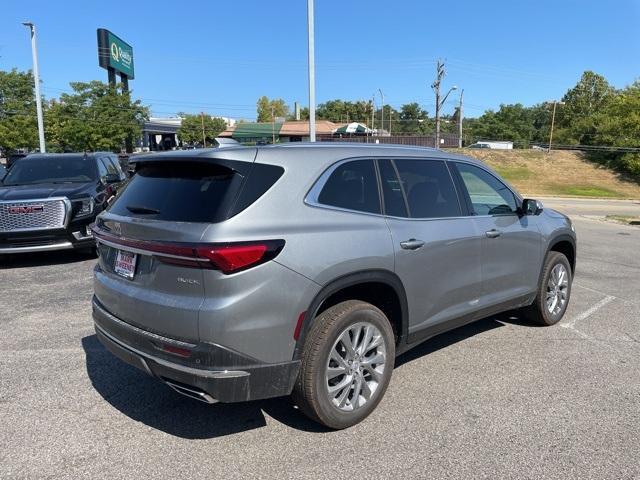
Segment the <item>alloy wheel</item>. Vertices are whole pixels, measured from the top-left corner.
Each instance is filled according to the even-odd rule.
[[[377,327],[367,322],[358,322],[348,327],[340,334],[332,347],[327,363],[325,376],[326,392],[331,403],[339,410],[349,412],[360,408],[372,399],[382,380],[386,362],[386,347],[383,335]]]
[[[559,263],[554,266],[550,273],[547,285],[546,298],[546,304],[548,312],[552,315],[558,315],[564,308],[567,302],[569,283],[569,275],[565,265]]]

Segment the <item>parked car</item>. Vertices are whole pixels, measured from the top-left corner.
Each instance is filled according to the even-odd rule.
[[[126,177],[120,168],[116,155],[106,152],[93,153],[49,154],[31,154],[21,159],[12,166],[0,183],[0,254],[20,253],[78,248],[92,249],[96,245],[89,228],[96,216],[107,206],[107,202],[115,193]]]
[[[541,325],[553,325],[563,317],[569,301],[576,258],[576,237],[570,219],[532,199],[525,199],[482,162],[437,150],[414,147],[299,143],[266,147],[174,152],[138,156],[135,175],[110,207],[98,216],[94,231],[100,253],[94,276],[93,316],[98,339],[118,357],[162,381],[181,394],[210,403],[244,401],[292,394],[301,411],[330,429],[346,428],[366,418],[381,400],[390,381],[396,356],[430,337],[484,317],[517,308]]]
[[[8,169],[19,160],[26,157],[29,154],[25,153],[13,153],[8,156],[7,161],[6,168]]]

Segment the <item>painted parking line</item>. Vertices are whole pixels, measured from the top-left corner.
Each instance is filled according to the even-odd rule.
[[[560,326],[571,329],[575,329],[575,324],[584,320],[588,318],[600,309],[615,299],[616,297],[608,295],[602,299],[594,305],[579,315],[575,316],[570,321],[560,323]]]

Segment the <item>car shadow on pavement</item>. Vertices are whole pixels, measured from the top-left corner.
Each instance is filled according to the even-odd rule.
[[[60,265],[92,260],[96,258],[94,254],[84,251],[65,250],[63,251],[43,252],[3,255],[0,256],[0,270],[7,269],[28,268],[40,266],[45,266]]]
[[[488,317],[431,338],[416,346],[407,352],[397,357],[395,364],[395,368],[432,353],[479,334],[498,328],[503,327],[505,323],[528,327],[533,327],[537,326],[523,318],[518,312],[510,311]]]
[[[82,338],[82,345],[85,352],[87,373],[96,391],[115,408],[127,416],[148,426],[178,437],[189,439],[209,439],[251,430],[266,426],[265,413],[276,420],[294,429],[310,432],[323,433],[331,431],[310,420],[299,411],[287,397],[240,403],[208,405],[180,395],[156,379],[121,361],[104,348],[95,335]],[[506,323],[528,325],[511,313],[490,317],[437,336],[424,342],[396,359],[396,368],[434,352],[484,332],[501,327]]]
[[[104,348],[95,335],[82,338],[82,346],[85,352],[87,372],[93,386],[100,395],[115,408],[129,417],[148,426],[178,437],[189,439],[206,439],[220,437],[266,426],[265,412],[271,417],[292,428],[305,431],[318,432],[328,431],[307,418],[295,408],[289,398],[285,397],[250,402],[209,405],[183,396],[175,392],[158,380],[121,361]]]

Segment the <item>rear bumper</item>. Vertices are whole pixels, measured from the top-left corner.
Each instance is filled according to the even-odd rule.
[[[291,393],[299,368],[299,361],[295,361],[277,364],[265,364],[216,344],[204,343],[193,344],[180,340],[170,339],[135,327],[113,316],[94,297],[93,304],[93,316],[97,337],[109,351],[122,360],[161,380],[180,393],[209,403],[220,402],[238,402],[283,396]],[[161,350],[162,344],[193,351],[188,358],[177,357]]]

